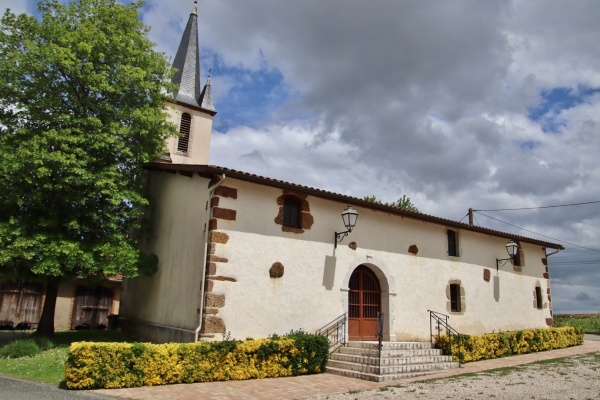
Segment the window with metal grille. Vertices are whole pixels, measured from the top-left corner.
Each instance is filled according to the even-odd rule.
[[[191,115],[187,113],[182,113],[180,127],[179,131],[181,135],[178,140],[177,151],[187,153],[189,149],[189,144],[191,124]]]
[[[536,304],[536,308],[538,309],[542,309],[543,307],[542,296],[542,292],[541,287],[537,286],[535,289]]]
[[[458,255],[458,239],[456,231],[451,230],[447,230],[448,255],[457,257]]]
[[[460,284],[450,284],[450,295],[451,311],[454,312],[460,312],[461,310],[461,303],[460,298],[461,300],[460,291]]]
[[[297,228],[301,228],[301,220],[300,216],[301,208],[300,200],[298,198],[290,196],[286,196],[284,199],[283,214],[283,226]]]

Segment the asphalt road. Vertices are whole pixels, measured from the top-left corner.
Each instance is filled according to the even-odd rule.
[[[119,399],[115,397],[97,394],[84,391],[76,391],[60,389],[52,385],[40,383],[2,376],[0,376],[0,400],[102,400]]]

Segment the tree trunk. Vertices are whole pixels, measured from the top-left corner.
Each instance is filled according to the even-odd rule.
[[[55,309],[59,286],[61,279],[60,277],[48,277],[46,281],[46,294],[41,317],[36,332],[33,334],[36,336],[49,337],[49,338],[54,336],[54,325]]]

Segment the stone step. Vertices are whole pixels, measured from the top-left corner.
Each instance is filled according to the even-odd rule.
[[[433,349],[430,342],[384,342],[382,347],[381,362],[379,358],[379,342],[351,342],[345,347],[341,347],[331,354],[326,371],[330,373],[378,382],[392,381],[430,374],[446,369],[459,367],[458,363],[452,362],[452,357],[442,355],[440,349]]]
[[[439,354],[435,355],[416,356],[402,357],[381,357],[381,366],[387,366],[405,365],[414,364],[423,364],[443,362],[452,362],[452,357]],[[378,356],[363,356],[335,353],[330,356],[330,363],[335,361],[369,365],[379,365],[380,362]]]
[[[382,350],[382,358],[406,357],[421,356],[432,356],[441,355],[442,353],[440,349],[406,349],[404,350]],[[346,347],[340,347],[334,354],[340,354],[370,357],[377,357],[380,352],[376,349],[369,349]]]
[[[328,363],[328,367],[348,370],[375,374],[379,373],[383,375],[387,374],[410,373],[445,369],[454,367],[454,363],[447,360],[442,360],[435,362],[426,362],[421,364],[415,363],[385,365],[382,363],[381,368],[376,364],[373,365],[369,364],[356,363],[336,360],[331,360]]]
[[[385,350],[397,350],[420,349],[433,349],[431,342],[383,342],[381,347]],[[375,341],[364,341],[360,342],[349,342],[346,347],[348,348],[379,349],[379,343]]]
[[[439,370],[423,371],[403,373],[381,375],[370,373],[349,370],[327,367],[325,372],[343,376],[344,376],[376,382],[389,382],[433,374],[440,371]]]

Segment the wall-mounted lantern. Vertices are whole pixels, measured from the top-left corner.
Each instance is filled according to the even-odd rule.
[[[335,232],[335,239],[334,237],[335,243],[334,248],[337,248],[337,244],[342,241],[344,237],[348,235],[354,228],[356,224],[358,216],[358,212],[350,206],[348,206],[341,215],[345,226],[347,230],[343,232]]]
[[[513,241],[511,240],[505,245],[509,258],[501,259],[496,258],[497,268],[497,272],[499,269],[499,267],[505,265],[509,260],[512,264],[514,261],[515,255],[517,254],[518,248],[519,246]]]

